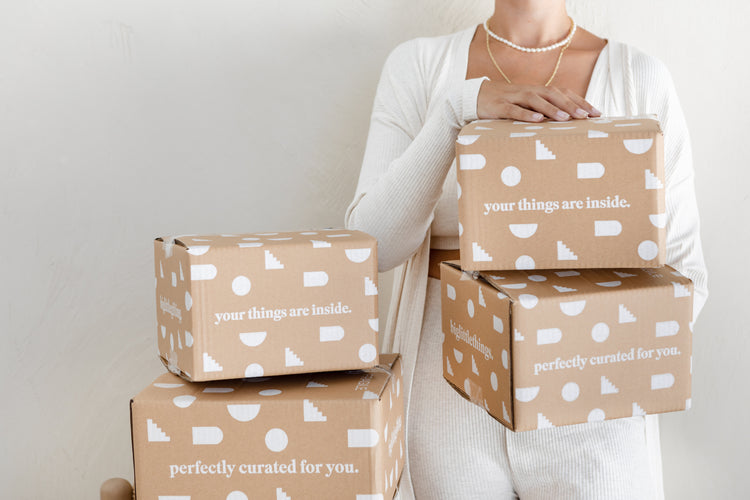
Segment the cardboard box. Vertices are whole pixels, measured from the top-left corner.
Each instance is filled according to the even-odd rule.
[[[322,230],[318,231],[158,238],[154,243],[155,259],[158,343],[160,356],[169,369],[189,380],[200,381],[324,371],[368,368],[378,364],[377,243],[373,237],[358,231]]]
[[[441,263],[443,351],[444,377],[462,394],[481,406],[508,428],[519,431],[686,409],[690,406],[692,332],[692,281],[667,266],[655,269],[634,269],[479,272],[476,278],[460,270],[457,261]]]
[[[392,498],[399,480],[405,454],[404,431],[404,409],[401,388],[402,367],[399,355],[381,355],[381,366],[364,371],[334,372],[218,382],[189,383],[167,372],[130,401],[136,494],[138,500],[245,500],[249,499],[306,500],[312,499],[383,500]]]
[[[460,251],[462,269],[469,270],[657,267],[665,264],[665,238],[664,157],[662,133],[658,121],[652,117],[608,118],[542,123],[511,122],[506,120],[473,122],[462,129],[457,140]]]

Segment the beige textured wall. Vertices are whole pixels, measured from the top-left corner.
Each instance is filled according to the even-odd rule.
[[[128,415],[128,399],[163,370],[156,359],[151,238],[166,233],[256,231],[339,226],[355,186],[366,136],[371,102],[382,62],[393,45],[412,37],[451,32],[482,20],[492,11],[492,1],[436,0],[357,2],[342,0],[257,2],[251,1],[0,0],[0,220],[2,275],[0,326],[0,370],[6,394],[0,407],[1,471],[4,498],[95,498],[101,480],[111,476],[132,477]],[[745,150],[747,64],[744,22],[750,15],[748,3],[683,1],[572,0],[568,7],[579,22],[601,36],[624,40],[664,60],[674,76],[692,132],[711,295],[695,333],[694,410],[661,418],[667,498],[737,498],[742,496],[750,440],[744,423],[750,407],[743,382],[749,334],[741,309],[747,307],[749,274],[743,263],[750,240],[744,218],[750,185]]]

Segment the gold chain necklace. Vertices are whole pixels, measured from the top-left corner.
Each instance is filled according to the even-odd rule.
[[[489,30],[485,28],[486,38],[486,45],[489,56],[492,62],[495,67],[505,80],[508,84],[512,84],[511,80],[507,76],[500,67],[494,57],[491,51],[490,46],[490,37]],[[550,84],[556,75],[558,71],[561,60],[564,53],[572,41],[572,39],[562,46],[553,72],[549,79],[544,85],[546,88]]]

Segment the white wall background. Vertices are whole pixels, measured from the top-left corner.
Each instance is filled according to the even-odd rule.
[[[0,259],[2,263],[0,375],[6,390],[0,408],[2,497],[18,499],[96,498],[100,481],[112,476],[132,477],[128,400],[163,370],[156,357],[151,238],[161,234],[303,229],[340,225],[356,184],[375,86],[384,57],[398,42],[418,36],[444,34],[481,21],[492,12],[492,0],[275,1],[117,0],[0,0]],[[738,498],[746,494],[750,401],[746,387],[748,271],[746,251],[750,244],[746,218],[750,187],[747,158],[747,86],[750,81],[745,24],[750,15],[750,4],[737,0],[707,4],[697,0],[571,0],[568,9],[581,24],[601,36],[626,41],[662,59],[672,71],[692,133],[711,295],[695,332],[693,411],[662,416],[662,438],[668,499]]]

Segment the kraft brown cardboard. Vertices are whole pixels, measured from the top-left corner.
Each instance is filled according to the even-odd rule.
[[[686,409],[691,405],[692,282],[670,267],[635,269],[479,272],[476,277],[459,269],[457,261],[441,263],[443,351],[444,377],[463,395],[482,407],[508,428],[519,431]]]
[[[664,265],[665,247],[664,151],[662,135],[658,121],[652,117],[608,118],[540,123],[514,122],[506,120],[473,122],[462,129],[457,140],[459,230],[462,269],[469,270],[656,267]]]
[[[185,236],[157,239],[154,244],[159,354],[170,370],[192,381],[215,380],[296,373],[367,368],[377,365],[378,304],[376,240],[363,232],[340,230],[231,235]]]
[[[239,500],[258,499],[281,500],[384,500],[393,498],[404,462],[404,409],[401,388],[402,367],[399,355],[383,354],[379,366],[363,371],[333,372],[217,382],[190,383],[167,372],[131,400],[131,418],[136,494],[138,500]]]

